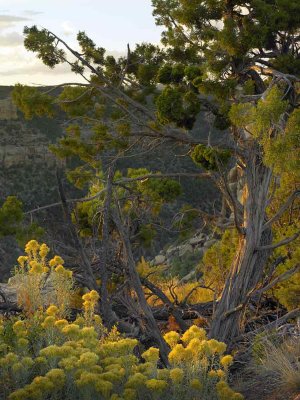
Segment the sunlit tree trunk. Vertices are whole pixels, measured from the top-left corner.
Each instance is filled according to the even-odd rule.
[[[242,313],[251,293],[254,291],[262,277],[266,262],[270,254],[269,250],[265,251],[257,250],[258,247],[271,244],[272,240],[272,233],[270,229],[264,229],[264,224],[266,221],[266,212],[271,176],[271,170],[264,165],[261,152],[258,146],[253,143],[248,148],[245,160],[246,166],[245,170],[244,207],[243,221],[237,251],[231,269],[229,276],[226,281],[220,300],[218,302],[212,322],[210,336],[229,343],[240,332],[241,326],[240,327]]]

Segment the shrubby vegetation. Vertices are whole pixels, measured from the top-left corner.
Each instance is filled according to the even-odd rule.
[[[40,89],[17,85],[13,94],[15,103],[27,118],[64,112],[72,121],[65,134],[51,149],[62,160],[76,160],[79,165],[65,174],[76,187],[86,190],[84,199],[66,200],[62,179],[58,176],[59,193],[64,217],[73,242],[70,246],[78,255],[77,280],[90,291],[83,296],[83,315],[71,322],[69,313],[72,289],[72,277],[58,257],[46,262],[47,247],[30,241],[12,282],[19,288],[19,302],[24,312],[23,320],[3,322],[3,363],[6,367],[3,381],[10,398],[43,396],[43,390],[55,397],[56,388],[66,398],[73,396],[108,398],[188,398],[219,399],[242,398],[227,386],[228,366],[232,360],[230,355],[223,356],[227,344],[237,344],[253,329],[257,334],[256,324],[269,323],[269,311],[260,313],[261,299],[280,301],[280,310],[271,316],[279,325],[299,316],[299,170],[300,92],[299,61],[299,0],[226,1],[152,0],[154,16],[157,24],[163,27],[161,47],[145,43],[128,50],[127,58],[108,56],[83,31],[76,35],[80,51],[74,50],[52,32],[33,26],[24,28],[26,50],[34,52],[50,69],[67,62],[73,72],[84,78],[84,83],[61,85],[61,91]],[[198,281],[179,285],[178,280],[160,270],[151,269],[145,261],[135,267],[145,248],[151,247],[164,205],[175,201],[181,193],[180,176],[208,178],[219,190],[222,198],[207,211],[200,205],[192,212],[186,207],[170,227],[198,227],[194,220],[199,218],[207,230],[220,240],[206,252],[200,265]],[[167,142],[181,144],[184,154],[193,160],[195,173],[170,174],[144,168],[118,169],[118,159],[130,156],[131,151],[162,146]],[[111,305],[120,302],[143,334],[147,328],[159,349],[151,348],[144,352],[135,340],[119,336],[112,326],[123,321]],[[187,300],[200,301],[199,292],[209,287],[210,293],[198,309],[209,309],[209,341],[202,329],[186,324],[183,313],[199,311],[187,309]],[[22,218],[18,201],[10,197],[0,210],[0,222],[4,221],[10,208],[9,227],[1,226],[0,234],[16,234]],[[183,333],[171,332],[163,337],[154,315],[152,297],[158,298]],[[23,361],[29,366],[24,372],[32,375],[10,377]],[[197,132],[200,123],[206,123],[208,134],[205,139]],[[164,365],[172,368],[157,369],[159,353]],[[133,332],[127,325],[122,325],[123,332]],[[184,269],[176,264],[178,276]],[[102,321],[93,311],[101,312]],[[189,236],[180,229],[176,233]],[[140,360],[138,348],[143,352]]]
[[[0,208],[0,237],[10,236],[14,236],[18,242],[21,247],[33,236],[38,238],[44,233],[44,229],[37,224],[36,222],[32,222],[28,224],[23,224],[24,218],[23,205],[21,201],[15,196],[8,196],[3,203]]]
[[[299,363],[300,347],[299,340],[296,338],[280,338],[274,331],[273,335],[261,335],[256,338],[254,347],[253,347],[256,364],[252,366],[254,373],[267,377],[272,381],[273,385],[277,386],[289,391],[291,390],[296,392],[300,390],[300,361]]]
[[[218,298],[211,323],[211,336],[229,342],[239,336],[245,310],[256,290],[273,289],[282,303],[289,308],[297,306],[298,284],[286,272],[296,273],[298,260],[292,242],[299,238],[299,214],[289,211],[299,195],[299,27],[299,4],[298,0],[282,1],[258,1],[243,4],[238,1],[219,1],[152,0],[153,12],[157,25],[162,26],[162,47],[144,43],[128,50],[127,57],[113,58],[83,32],[78,32],[77,39],[80,52],[75,51],[54,33],[36,26],[24,28],[26,50],[34,52],[50,69],[67,62],[73,72],[84,77],[84,83],[62,85],[60,92],[16,85],[13,95],[14,101],[27,118],[44,115],[51,116],[61,109],[72,119],[65,136],[51,149],[62,159],[78,159],[81,166],[67,176],[80,187],[86,187],[93,200],[79,201],[73,209],[73,223],[86,240],[86,247],[105,236],[104,243],[117,237],[123,242],[123,258],[131,259],[131,249],[152,245],[159,213],[164,203],[173,201],[181,192],[178,183],[154,172],[130,169],[120,176],[115,164],[139,143],[147,146],[168,141],[181,145],[200,170],[197,176],[212,180],[222,195],[222,208],[217,206],[214,215],[208,214],[199,206],[198,215],[226,235],[229,228],[233,233],[227,244],[225,239],[207,255],[204,261],[204,280],[217,271],[215,294]],[[280,197],[279,192],[285,187],[284,174],[290,174],[295,182]],[[199,137],[197,122],[209,125],[207,138]],[[113,154],[114,163],[108,167],[103,159],[108,153]],[[146,307],[139,282],[134,280],[141,302]],[[227,181],[235,164],[237,170],[234,183]],[[108,252],[105,244],[96,243],[107,256]],[[101,288],[105,298],[106,288],[104,283]]]
[[[120,399],[187,399],[200,398],[210,400],[234,400],[243,399],[242,395],[234,392],[228,385],[228,369],[233,360],[232,355],[225,355],[226,344],[212,339],[207,339],[205,330],[193,325],[182,335],[174,331],[167,332],[164,337],[171,349],[168,357],[169,367],[158,368],[159,350],[153,347],[145,350],[136,339],[124,338],[118,332],[116,327],[109,331],[103,327],[101,318],[95,311],[99,298],[98,293],[93,290],[83,295],[83,312],[77,315],[75,320],[70,321],[70,306],[73,294],[73,281],[71,272],[63,267],[64,262],[58,255],[47,261],[49,247],[32,240],[25,246],[26,255],[19,257],[16,271],[11,283],[17,290],[19,304],[24,311],[20,317],[2,318],[0,322],[0,370],[1,398],[12,400],[41,399]]]

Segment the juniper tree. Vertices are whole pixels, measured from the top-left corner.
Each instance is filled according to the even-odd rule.
[[[88,141],[78,127],[70,129],[60,143],[62,155],[80,154],[90,168],[104,149],[113,148],[122,153],[138,139],[158,139],[171,141],[189,146],[192,158],[218,186],[226,202],[225,212],[220,210],[219,226],[236,229],[238,236],[236,252],[211,324],[211,336],[230,342],[239,332],[241,316],[251,296],[263,279],[267,264],[274,251],[298,238],[300,231],[295,220],[291,221],[288,236],[284,230],[274,242],[272,226],[281,219],[300,193],[298,187],[272,209],[273,194],[280,185],[280,175],[290,173],[299,183],[299,139],[300,121],[299,102],[300,34],[300,5],[298,0],[153,0],[153,13],[157,24],[163,26],[162,45],[142,44],[119,59],[105,55],[105,50],[98,46],[82,31],[77,36],[80,51],[75,50],[52,32],[35,27],[25,27],[25,47],[36,54],[50,69],[61,63],[68,63],[74,73],[82,76],[83,83],[65,83],[58,98],[51,89],[43,93],[33,88],[17,86],[14,92],[15,101],[27,116],[45,113],[51,115],[55,106],[60,106],[89,127],[91,132]],[[199,139],[195,122],[208,114],[220,136],[217,140],[208,133],[207,140]],[[239,194],[228,182],[227,174],[234,159],[242,187]],[[228,133],[231,140],[223,143]]]
[[[13,196],[8,196],[3,203],[0,208],[0,239],[4,237],[10,236],[14,236],[20,246],[24,246],[32,235],[38,238],[44,234],[44,230],[34,222],[29,223],[25,223],[24,218],[25,217],[22,203],[17,197]]]

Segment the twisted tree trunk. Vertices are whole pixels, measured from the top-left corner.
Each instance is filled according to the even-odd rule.
[[[109,296],[107,287],[108,285],[108,275],[109,251],[110,242],[109,227],[111,210],[112,196],[112,192],[113,180],[115,173],[115,166],[114,164],[108,169],[107,176],[107,184],[104,205],[102,221],[102,238],[101,242],[102,252],[102,256],[100,259],[100,263],[101,267],[100,272],[101,276],[100,305],[101,315],[103,319],[104,324],[109,328],[110,328],[119,321],[112,308],[112,304],[109,300]]]
[[[226,342],[229,342],[240,333],[240,322],[242,313],[252,293],[261,279],[266,262],[270,254],[270,250],[257,250],[258,247],[268,245],[272,243],[272,235],[271,228],[264,229],[264,224],[266,221],[266,210],[268,203],[268,195],[272,173],[263,163],[261,152],[258,146],[253,143],[248,148],[246,159],[243,220],[241,226],[238,248],[220,299],[218,302],[211,326],[210,336]]]
[[[136,293],[142,316],[146,324],[147,329],[156,342],[159,347],[160,353],[161,358],[165,366],[169,366],[168,358],[169,348],[167,344],[164,340],[157,324],[153,315],[151,308],[147,302],[141,281],[138,272],[137,272],[129,238],[126,232],[122,222],[120,212],[117,206],[113,213],[113,218],[121,239],[123,243],[124,249],[124,254],[127,266],[127,271],[130,283],[132,287]]]

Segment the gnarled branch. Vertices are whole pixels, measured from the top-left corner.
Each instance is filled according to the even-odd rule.
[[[300,190],[296,190],[287,200],[281,207],[276,214],[265,223],[263,227],[264,230],[271,226],[274,222],[276,222],[284,213],[293,203],[295,199],[299,196],[300,196]]]
[[[259,294],[259,295],[269,290],[275,286],[279,283],[284,281],[290,278],[296,273],[299,271],[300,271],[300,264],[298,264],[291,269],[281,274],[273,280],[268,284],[262,288],[258,290],[255,294]]]
[[[264,246],[260,246],[256,248],[257,251],[272,250],[273,250],[280,247],[285,245],[288,244],[296,239],[300,236],[300,230],[290,237],[287,238],[277,243],[276,243],[269,245]]]

